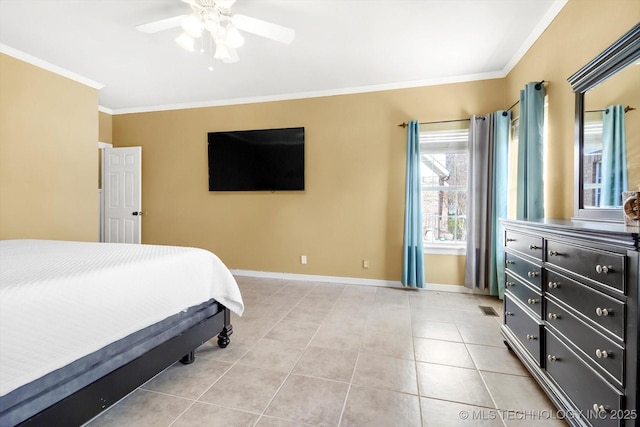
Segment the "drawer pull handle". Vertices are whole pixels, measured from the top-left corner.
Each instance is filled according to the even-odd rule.
[[[535,304],[539,302],[539,300],[537,299],[530,298],[526,301],[530,304]]]
[[[560,254],[557,251],[551,250],[547,252],[550,257],[557,256]]]
[[[515,282],[506,282],[506,287],[511,287],[515,286]]]
[[[511,260],[507,260],[506,263],[507,264],[515,264],[515,261]]]
[[[539,276],[539,273],[537,272],[529,272],[527,273],[528,277],[533,277],[531,278]]]
[[[517,240],[513,238],[506,238],[506,242],[513,242]]]
[[[597,413],[604,413],[608,412],[607,408],[603,405],[599,405],[596,403],[594,403],[593,406],[593,411]]]
[[[506,311],[505,314],[505,316],[512,316],[515,314],[512,312]]]
[[[548,355],[547,358],[548,361],[551,362],[560,360],[555,356],[553,355]]]
[[[597,358],[601,359],[605,359],[611,357],[612,357],[612,353],[605,350],[598,349],[597,348],[595,353]]]
[[[560,317],[560,315],[553,313],[549,313],[548,316],[549,320],[553,320],[561,318]]]
[[[600,317],[604,317],[609,316],[611,312],[608,309],[604,308],[597,307],[595,310],[596,315]]]
[[[559,287],[559,283],[558,282],[554,282],[550,281],[549,283],[548,281],[548,288],[550,288],[554,289]]]
[[[598,265],[595,266],[595,271],[599,274],[606,274],[612,271],[612,266]]]
[[[537,336],[528,334],[526,336],[527,340],[536,340],[537,338]]]
[[[540,249],[542,248],[536,245],[529,245],[529,249],[531,250],[535,250]]]

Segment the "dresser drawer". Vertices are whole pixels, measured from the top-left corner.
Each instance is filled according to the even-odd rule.
[[[510,230],[506,230],[505,239],[505,245],[506,247],[527,255],[539,260],[543,260],[543,241],[541,237],[518,232]]]
[[[514,277],[510,273],[506,273],[506,278],[505,289],[508,289],[513,296],[520,301],[522,305],[529,308],[538,318],[542,318],[543,314],[541,294]]]
[[[619,420],[607,413],[594,413],[594,406],[598,408],[602,407],[609,411],[619,411],[622,407],[622,395],[612,386],[591,368],[576,354],[561,342],[562,341],[547,329],[545,338],[547,358],[546,367],[547,372],[563,390],[583,415],[588,415],[588,421],[595,427],[613,427],[619,425]],[[619,412],[615,412],[614,415],[619,416]]]
[[[624,370],[624,351],[621,347],[594,330],[584,322],[548,298],[546,304],[546,312],[547,322],[572,342],[577,347],[581,350],[596,364],[610,374],[617,384],[623,386]]]
[[[547,277],[546,292],[574,308],[577,311],[588,318],[605,331],[621,339],[625,339],[625,304],[598,291],[590,287],[573,280],[563,275],[547,270]]]
[[[541,280],[541,267],[523,259],[511,253],[506,252],[505,255],[505,270],[514,273],[530,284],[531,284],[533,288],[540,292],[542,291]]]
[[[551,240],[548,240],[546,262],[616,289],[625,292],[624,274],[625,256],[623,255],[589,248],[580,247]]]
[[[537,362],[540,366],[541,356],[541,351],[542,325],[522,308],[518,304],[514,302],[514,298],[509,292],[511,291],[506,291],[504,296],[505,306],[505,324],[519,340]]]

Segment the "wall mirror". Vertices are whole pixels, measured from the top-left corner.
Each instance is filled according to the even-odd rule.
[[[576,95],[575,134],[575,178],[574,219],[614,222],[623,222],[621,191],[636,191],[640,189],[640,105],[640,22],[608,48],[568,79]]]

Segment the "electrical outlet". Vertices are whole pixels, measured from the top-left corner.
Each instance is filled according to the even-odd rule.
[[[307,263],[307,257],[306,255],[302,255],[300,258],[300,260],[301,264],[306,265]]]
[[[363,259],[362,262],[362,268],[364,269],[368,269],[369,267],[369,260],[365,259]]]

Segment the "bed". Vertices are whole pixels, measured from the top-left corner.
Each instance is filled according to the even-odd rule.
[[[203,249],[168,246],[33,240],[0,240],[0,425],[81,425],[175,362],[192,363],[196,347],[217,336],[219,347],[227,347],[231,333],[230,312],[241,315],[244,308],[240,292],[231,273],[215,255]]]

